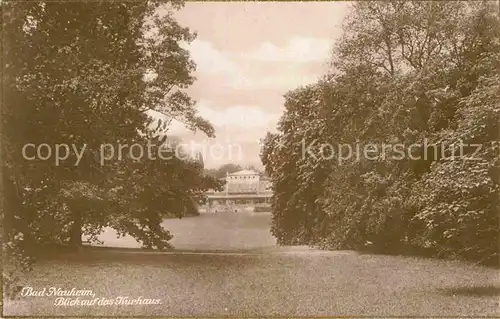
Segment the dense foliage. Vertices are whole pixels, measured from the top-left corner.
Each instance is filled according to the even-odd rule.
[[[196,203],[207,189],[220,187],[220,182],[204,175],[201,163],[174,156],[174,147],[165,143],[169,123],[153,123],[147,112],[156,111],[183,122],[188,127],[214,137],[214,130],[209,123],[197,115],[194,102],[183,90],[193,83],[195,66],[186,50],[181,47],[180,41],[191,42],[195,36],[189,29],[181,27],[171,14],[182,6],[180,0],[161,4],[150,2],[75,2],[11,1],[2,4],[4,95],[2,111],[3,201],[4,253],[11,269],[20,269],[16,259],[28,268],[35,252],[44,253],[43,245],[69,245],[80,248],[82,235],[89,235],[93,241],[105,226],[111,226],[121,234],[131,234],[147,248],[167,249],[172,235],[159,225],[165,214],[180,216],[196,208]],[[136,144],[146,150],[151,146],[153,157],[146,154],[137,158],[127,147],[121,157],[116,153],[119,146]],[[35,158],[35,147],[45,143],[52,148],[52,157],[47,160]],[[54,162],[56,143],[70,146],[67,158]],[[102,145],[111,145],[115,154],[102,153]],[[12,279],[13,272],[5,265],[7,280]],[[28,144],[33,145],[27,157],[22,154]],[[85,148],[80,159],[72,147],[80,151]],[[164,150],[163,159],[156,154],[159,149]]]
[[[354,4],[350,15],[346,18],[343,35],[333,51],[332,71],[316,84],[296,89],[285,96],[285,112],[280,121],[278,133],[266,135],[260,156],[273,184],[273,233],[281,244],[306,244],[335,249],[362,249],[368,245],[378,251],[400,253],[425,250],[435,256],[457,257],[489,262],[499,259],[499,173],[498,124],[500,108],[500,53],[498,3],[483,1],[479,2],[363,1]]]

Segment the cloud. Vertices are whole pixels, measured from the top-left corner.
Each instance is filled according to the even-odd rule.
[[[314,61],[323,61],[327,60],[331,53],[332,43],[331,39],[300,37],[294,37],[289,39],[285,47],[281,47],[269,42],[264,42],[256,49],[243,55],[249,59],[271,62],[291,62],[302,63]]]
[[[328,60],[330,53],[331,40],[327,39],[302,37],[292,37],[283,48],[269,42],[265,42],[253,50],[247,53],[236,53],[217,49],[210,42],[197,39],[191,43],[182,45],[191,52],[190,53],[197,66],[197,75],[202,78],[208,77],[220,87],[224,87],[232,89],[257,89],[274,87],[280,90],[287,89],[316,82],[317,78],[316,74],[304,74],[304,71],[308,71],[308,66],[320,64]],[[273,62],[276,64],[266,67],[267,62]]]
[[[237,73],[239,69],[237,63],[234,62],[229,54],[223,51],[218,50],[209,42],[197,39],[188,44],[183,42],[182,46],[186,49],[189,50],[192,58],[197,65],[197,72],[208,74],[233,74]]]
[[[232,80],[224,85],[233,89],[253,89],[273,88],[277,90],[277,92],[283,93],[286,91],[305,85],[311,84],[317,82],[319,77],[312,75],[301,75],[298,74],[294,75],[282,75],[264,76],[259,79],[252,77],[237,77]]]
[[[211,102],[202,100],[198,102],[196,107],[199,115],[210,122],[215,127],[217,132],[225,131],[227,132],[232,131],[232,136],[235,137],[234,133],[241,132],[245,135],[251,130],[256,129],[259,131],[272,130],[276,125],[281,115],[281,112],[269,112],[262,108],[253,106],[233,106],[222,108],[215,108]],[[190,130],[186,128],[184,124],[174,119],[173,118],[168,126],[168,132],[173,135],[183,135],[190,134]],[[150,110],[147,114],[156,120],[150,127],[155,127],[158,119],[164,121],[169,119],[166,116],[158,112]]]
[[[262,108],[249,106],[233,106],[222,109],[216,109],[208,101],[201,101],[198,105],[199,114],[204,118],[210,121],[215,126],[228,128],[233,127],[237,127],[245,129],[250,128],[268,128],[275,125],[281,114],[268,112]]]
[[[186,128],[184,124],[179,121],[172,119],[165,115],[161,113],[154,110],[149,110],[145,113],[154,120],[153,121],[149,126],[151,129],[155,129],[157,127],[159,119],[163,123],[167,121],[171,122],[167,125],[169,134],[178,135],[179,135],[185,134],[190,131]]]
[[[222,109],[215,109],[210,101],[201,101],[198,107],[199,114],[211,122],[216,127],[217,137],[213,138],[209,138],[200,132],[194,133],[185,128],[183,124],[175,120],[170,123],[167,136],[178,138],[184,151],[188,154],[193,157],[200,151],[204,159],[205,166],[213,168],[228,163],[234,163],[242,165],[260,165],[260,159],[259,155],[261,146],[260,141],[265,135],[266,131],[275,131],[276,125],[282,113],[274,112],[266,112],[263,108],[248,106],[235,106]],[[156,119],[164,119],[165,117],[159,113],[155,112],[148,113]]]

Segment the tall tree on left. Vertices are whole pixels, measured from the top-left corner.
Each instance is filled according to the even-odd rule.
[[[129,159],[110,161],[101,166],[99,149],[104,145],[143,143],[152,137],[150,130],[151,120],[145,111],[154,110],[181,121],[193,130],[200,130],[211,136],[215,135],[212,126],[196,114],[195,103],[183,90],[193,83],[195,65],[191,60],[188,52],[179,45],[180,41],[191,42],[195,35],[179,25],[172,16],[172,11],[182,7],[182,2],[175,1],[161,4],[146,2],[8,2],[2,4],[4,95],[2,107],[2,133],[4,212],[4,251],[28,256],[44,242],[81,245],[82,228],[93,234],[109,224],[116,225],[124,234],[130,229],[137,234],[137,224],[147,219],[144,228],[149,230],[148,247],[167,248],[165,242],[172,237],[160,227],[152,227],[161,220],[148,216],[136,216],[121,209],[128,204],[147,206],[137,189],[131,189],[119,199],[121,186],[115,184],[132,175],[138,164]],[[179,196],[188,196],[213,186],[212,180],[193,179],[183,184],[187,190]],[[51,157],[42,161],[36,153],[36,147],[46,143],[51,149]],[[61,145],[58,150],[66,158],[56,164],[55,158],[56,144],[67,144],[70,150]],[[189,163],[177,161],[168,168],[183,171]],[[169,178],[183,179],[179,174],[170,174],[164,182],[169,183]],[[41,149],[43,158],[48,155],[46,147]],[[159,139],[153,140],[158,145],[163,142]]]

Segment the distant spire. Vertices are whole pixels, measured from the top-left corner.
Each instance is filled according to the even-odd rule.
[[[197,152],[196,156],[196,160],[201,166],[203,170],[204,168],[204,162],[203,157],[201,153],[202,152]]]

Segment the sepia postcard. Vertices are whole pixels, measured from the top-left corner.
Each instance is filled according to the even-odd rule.
[[[1,137],[2,317],[49,318],[114,317],[118,318],[221,317],[241,318],[300,317],[500,317],[500,126],[500,1],[344,1],[298,2],[103,0],[2,0],[2,84]]]

